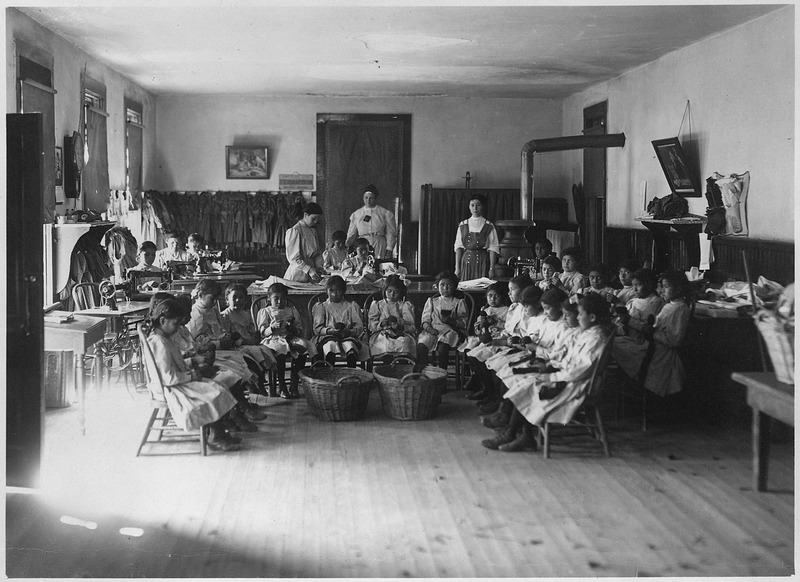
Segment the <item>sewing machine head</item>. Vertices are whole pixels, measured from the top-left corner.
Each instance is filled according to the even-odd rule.
[[[108,279],[105,279],[99,283],[98,290],[101,297],[101,303],[110,310],[114,311],[118,310],[115,294],[116,294],[117,286]]]
[[[539,260],[535,258],[510,257],[508,261],[508,266],[514,269],[514,277],[520,275],[524,272],[530,270],[530,268],[535,267],[539,264]]]

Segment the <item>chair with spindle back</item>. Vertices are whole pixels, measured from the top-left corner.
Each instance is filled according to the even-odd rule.
[[[314,307],[319,304],[324,303],[327,299],[327,292],[321,292],[311,297],[308,303],[308,314],[313,330],[313,323],[314,319],[313,314]],[[364,345],[368,345],[367,334],[368,327],[363,307],[359,307],[362,324],[365,330],[364,338],[355,338]],[[326,341],[336,340],[335,336],[325,336],[320,338],[317,346],[319,359],[324,359],[324,355],[322,349],[322,344]],[[357,360],[359,367],[365,370],[371,371],[373,363],[371,358],[364,360]],[[337,365],[345,365],[344,361],[337,359]],[[347,300],[354,301],[358,306],[358,302],[352,299]]]
[[[606,370],[610,361],[614,339],[614,330],[611,329],[607,338],[600,356],[595,362],[592,368],[590,380],[586,388],[587,392],[586,396],[570,422],[565,425],[559,425],[548,422],[549,415],[544,418],[540,427],[540,435],[543,442],[543,454],[545,458],[550,458],[553,431],[553,427],[560,426],[564,428],[576,428],[587,429],[589,436],[601,442],[606,457],[611,457],[611,452],[601,414],[600,407],[601,400],[604,394]]]
[[[195,440],[199,437],[201,455],[207,456],[207,427],[203,426],[199,431],[186,432],[177,427],[172,416],[165,398],[163,382],[150,346],[147,340],[143,324],[138,324],[137,331],[148,378],[147,386],[150,394],[151,413],[142,438],[136,452],[136,457],[140,456],[143,448],[147,443],[174,444],[183,443],[189,440]],[[156,441],[150,441],[149,437],[152,433],[156,433]]]

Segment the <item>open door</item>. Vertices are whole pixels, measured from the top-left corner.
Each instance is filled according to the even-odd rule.
[[[7,400],[6,437],[6,485],[20,487],[34,487],[38,486],[43,440],[44,391],[42,378],[44,341],[43,334],[43,249],[42,224],[44,155],[42,133],[42,113],[7,114],[7,239],[9,243],[6,248],[7,282],[7,337],[6,360],[7,372],[6,395]]]

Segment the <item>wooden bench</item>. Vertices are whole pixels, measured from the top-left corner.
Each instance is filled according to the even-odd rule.
[[[774,373],[760,372],[736,372],[731,375],[733,380],[747,386],[747,401],[753,412],[752,435],[754,479],[754,488],[758,491],[767,491],[768,462],[770,439],[769,429],[771,417],[794,427],[794,386],[779,382]]]

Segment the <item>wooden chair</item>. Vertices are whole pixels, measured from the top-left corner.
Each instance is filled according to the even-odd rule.
[[[143,325],[139,324],[137,329],[146,371],[149,378],[147,385],[150,393],[151,413],[141,441],[137,449],[136,456],[140,456],[142,449],[146,443],[176,444],[199,438],[201,455],[207,456],[207,427],[203,426],[199,432],[186,432],[177,427],[171,414],[164,395],[164,386],[153,354],[145,334]],[[151,433],[156,433],[157,438],[154,442],[148,440]]]
[[[652,338],[649,338],[646,352],[638,373],[636,378],[637,388],[641,394],[642,410],[642,431],[647,431],[647,410],[648,390],[645,385],[646,379],[649,372],[649,368],[654,356],[656,345]],[[689,313],[688,317],[689,321],[693,317],[696,303],[693,300],[689,305]],[[685,331],[683,336],[680,340],[679,345],[672,349],[679,353],[685,339]],[[688,331],[688,324],[685,329]]]
[[[611,452],[599,407],[604,390],[606,369],[611,359],[614,335],[611,329],[600,356],[593,366],[589,383],[587,387],[587,396],[569,423],[561,428],[568,429],[575,428],[586,429],[591,437],[601,442],[606,457],[611,457]],[[552,434],[553,423],[548,422],[548,417],[545,417],[540,428],[540,435],[543,442],[543,452],[544,458],[550,458]]]
[[[313,310],[314,306],[327,300],[327,292],[320,292],[310,298],[308,304],[308,316],[313,330]],[[371,372],[373,363],[371,357],[367,360],[361,360],[357,361],[360,368]],[[360,312],[363,324],[366,331],[368,328],[364,308],[360,306]],[[364,343],[367,342],[367,338],[368,330],[363,338],[358,338],[360,342]],[[320,349],[318,354],[321,360],[323,358],[322,349]],[[337,362],[337,364],[344,364],[343,360]],[[331,336],[326,336],[321,339],[323,340]]]
[[[466,354],[458,351],[454,346],[450,351],[448,359],[448,370],[452,367],[452,372],[448,372],[447,379],[453,379],[456,386],[456,390],[462,390],[465,383],[466,365]],[[460,291],[456,294],[460,294],[466,305],[468,310],[468,316],[466,329],[468,334],[474,323],[475,315],[475,302],[473,297],[467,292]],[[429,356],[434,359],[435,354],[431,353]]]
[[[371,294],[365,299],[363,309],[363,319],[366,332],[367,341],[371,335],[369,328],[369,312],[371,307],[374,302],[379,301],[383,298],[383,290],[377,290]],[[382,354],[382,356],[389,356],[393,359],[395,357],[404,357],[415,361],[415,358],[410,354],[403,352],[396,353],[390,353]]]
[[[257,317],[260,310],[269,305],[270,301],[269,295],[262,295],[252,299],[250,308],[253,321],[257,326]],[[277,371],[274,367],[270,369],[269,380],[272,394],[274,394],[277,389],[278,383]],[[287,307],[295,307],[294,303],[289,299],[287,297]],[[290,372],[290,367],[287,367],[284,373]],[[288,382],[290,380],[284,376],[284,382]]]
[[[72,289],[72,297],[76,311],[97,307],[101,306],[102,301],[99,290],[99,284],[91,282],[82,282],[75,285]]]

